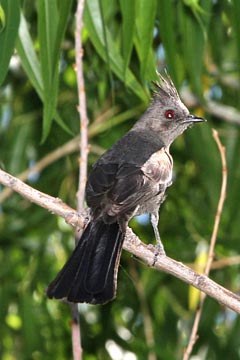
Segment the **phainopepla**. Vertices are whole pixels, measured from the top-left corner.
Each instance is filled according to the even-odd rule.
[[[84,302],[94,304],[103,304],[114,298],[116,293],[118,268],[126,229],[129,221],[133,216],[149,212],[157,243],[157,253],[165,254],[158,230],[158,213],[160,205],[164,200],[166,188],[171,185],[172,177],[173,160],[169,152],[169,148],[172,142],[190,126],[206,120],[190,114],[187,108],[182,102],[170,77],[166,73],[165,77],[159,75],[161,83],[154,83],[156,89],[150,106],[129,132],[125,134],[122,138],[100,157],[93,167],[88,179],[86,189],[86,200],[90,209],[91,219],[84,231],[73,253],[57,276],[47,288],[47,294],[49,298],[65,299],[71,302]]]

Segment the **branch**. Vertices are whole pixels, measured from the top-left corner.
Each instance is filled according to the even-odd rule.
[[[144,261],[149,267],[166,272],[193,286],[202,291],[220,303],[240,314],[240,297],[216,283],[205,275],[198,274],[198,273],[183,264],[172,259],[167,256],[158,256],[156,263],[155,260],[155,250],[142,242],[132,231],[130,228],[128,228],[123,247],[126,250]],[[1,170],[0,171],[0,183],[9,187],[31,201],[47,209],[52,213],[62,216],[66,222],[76,227],[85,227],[88,220],[86,213],[79,214],[77,211],[72,209],[61,201],[30,187],[14,177]]]
[[[88,120],[86,102],[86,98],[84,81],[83,70],[83,64],[82,60],[83,54],[82,41],[81,41],[83,22],[84,0],[78,0],[77,6],[76,17],[75,47],[76,69],[77,80],[78,94],[78,103],[79,101],[78,109],[80,117],[80,157],[79,176],[79,180],[77,196],[77,208],[78,212],[83,211],[84,207],[85,191],[87,176],[88,150]],[[81,333],[80,328],[80,322],[77,304],[71,304],[70,306],[72,310],[73,319],[72,324],[72,340],[73,356],[74,360],[78,360],[82,359]],[[76,238],[76,244],[77,242],[77,236]]]
[[[52,213],[60,216],[64,218],[67,223],[73,226],[79,227],[81,228],[85,227],[86,221],[86,215],[81,215],[75,210],[70,207],[64,203],[63,203],[61,199],[53,197],[39,191],[24,183],[20,180],[14,177],[0,169],[0,183],[18,193],[30,201],[48,210]]]
[[[23,181],[26,181],[31,174],[35,173],[39,173],[45,168],[62,157],[68,155],[78,150],[79,136],[77,136],[61,146],[51,152],[38,161],[35,165],[30,168],[28,168],[19,174],[18,173],[17,178]],[[4,202],[12,193],[12,192],[11,188],[5,188],[0,194],[0,204]]]
[[[34,166],[28,168],[22,172],[15,176],[20,180],[26,181],[30,175],[35,173],[39,173],[45,169],[45,168],[61,158],[78,151],[79,147],[79,141],[80,137],[78,135],[72,139],[56,149],[49,153],[37,162],[36,162]],[[100,146],[93,144],[89,144],[89,148],[91,152],[99,156],[103,154],[105,150]],[[0,204],[2,204],[13,192],[11,188],[5,188],[0,194]]]
[[[77,81],[78,91],[78,98],[79,104],[78,109],[80,116],[81,121],[80,122],[81,133],[80,148],[80,159],[79,180],[79,184],[77,196],[78,198],[77,207],[78,211],[82,211],[84,204],[85,193],[85,189],[87,177],[87,170],[88,148],[88,121],[85,88],[83,72],[83,61],[82,63],[83,51],[81,37],[83,22],[84,0],[79,0],[77,5],[76,18],[75,48],[76,66]]]
[[[213,229],[210,243],[208,259],[204,273],[207,277],[211,268],[214,256],[214,250],[216,242],[219,225],[224,203],[226,195],[227,179],[227,167],[225,153],[225,147],[223,147],[218,136],[218,132],[213,129],[213,137],[218,147],[220,153],[222,165],[222,182],[220,196],[216,212],[214,225]],[[200,321],[206,296],[206,293],[201,293],[199,306],[197,312],[196,312],[191,334],[188,345],[184,353],[183,360],[188,360],[195,344],[197,340],[197,333],[199,326]]]

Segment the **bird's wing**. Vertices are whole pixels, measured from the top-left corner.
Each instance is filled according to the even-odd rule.
[[[102,163],[94,167],[89,176],[86,189],[86,196],[87,202],[92,211],[92,212],[95,217],[102,216],[111,216],[113,221],[118,215],[131,211],[132,212],[136,207],[140,197],[140,192],[144,185],[144,175],[140,167],[130,164],[122,164]]]
[[[89,177],[87,185],[87,202],[95,216],[110,217],[109,221],[113,220],[120,216],[131,217],[137,207],[155,196],[169,185],[171,179],[172,169],[172,163],[170,158],[161,150],[154,154],[141,166],[137,166],[133,164],[125,163],[120,164],[102,163],[94,167]]]

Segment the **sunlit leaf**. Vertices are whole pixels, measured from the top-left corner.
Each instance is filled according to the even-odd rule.
[[[2,32],[4,30],[6,22],[5,13],[5,12],[2,6],[1,5],[0,3],[0,32]]]

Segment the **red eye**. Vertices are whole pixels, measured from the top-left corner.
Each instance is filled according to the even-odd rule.
[[[174,110],[170,109],[169,109],[165,111],[165,118],[169,119],[173,119],[175,115]]]

